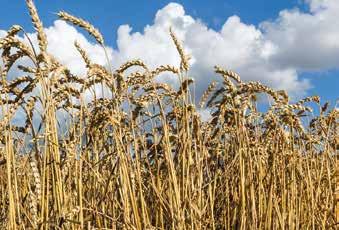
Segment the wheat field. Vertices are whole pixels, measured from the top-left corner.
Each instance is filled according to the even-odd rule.
[[[339,110],[314,96],[292,103],[286,92],[272,89],[258,82],[244,82],[237,73],[215,66],[215,74],[220,75],[220,80],[209,85],[198,101],[192,92],[194,81],[190,76],[189,56],[173,30],[168,31],[181,59],[180,66],[163,65],[151,70],[141,59],[128,61],[117,69],[113,69],[107,56],[107,65],[103,66],[93,63],[79,43],[73,43],[86,65],[87,75],[76,76],[47,51],[48,45],[42,23],[32,0],[26,0],[27,5],[38,40],[38,48],[34,48],[29,37],[21,26],[15,25],[9,29],[6,36],[0,39],[1,60],[0,101],[0,229],[336,229],[339,225],[339,165],[338,161],[339,137]],[[86,21],[61,11],[57,17],[88,32],[105,51],[105,42],[98,29]],[[154,78],[175,75],[181,84],[177,89]],[[16,66],[16,62],[24,57],[32,61],[32,66]],[[264,111],[259,110],[262,97],[268,97],[268,109]],[[19,68],[23,75],[10,78],[9,74],[12,68]],[[200,110],[209,110],[212,116],[206,120],[201,118]],[[13,119],[20,112],[25,123],[19,126]],[[25,37],[29,42],[19,39],[19,34]],[[68,118],[66,123],[61,119],[61,115]]]

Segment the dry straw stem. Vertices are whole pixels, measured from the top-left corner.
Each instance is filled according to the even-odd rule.
[[[293,104],[289,103],[287,92],[277,91],[257,82],[242,82],[239,75],[232,71],[214,68],[221,81],[210,83],[199,104],[210,111],[210,119],[203,121],[192,101],[189,88],[194,82],[187,77],[188,61],[182,46],[172,31],[170,33],[182,60],[180,66],[163,65],[152,69],[138,59],[128,61],[111,73],[102,66],[91,62],[85,49],[76,43],[76,47],[87,66],[87,72],[78,77],[47,53],[34,68],[27,66],[18,67],[28,76],[7,76],[15,68],[14,62],[27,55],[35,62],[32,48],[27,46],[14,36],[22,29],[13,25],[6,37],[0,40],[0,47],[4,49],[0,60],[5,64],[1,68],[0,103],[0,229],[177,229],[246,229],[250,228],[257,229],[335,229],[338,221],[336,215],[336,180],[339,118],[337,109],[332,109],[329,104],[321,105],[319,97],[308,97]],[[103,40],[99,32],[86,22],[62,12],[60,16],[70,22],[85,28],[103,45]],[[256,107],[257,93],[270,95],[275,99],[265,112]],[[181,79],[179,90],[170,84],[158,82],[166,71]],[[43,38],[42,27],[32,1],[28,2],[34,25],[40,31],[39,40]],[[309,102],[321,106],[320,114],[305,113],[310,109]],[[14,122],[18,114],[24,120],[24,124]],[[95,90],[101,85],[107,97]]]

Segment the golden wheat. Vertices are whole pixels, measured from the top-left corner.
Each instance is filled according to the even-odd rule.
[[[0,39],[3,65],[0,69],[0,228],[15,229],[319,229],[337,229],[339,216],[338,189],[339,112],[336,108],[331,109],[328,103],[322,105],[319,97],[308,97],[291,104],[286,91],[276,91],[258,82],[245,82],[233,71],[215,67],[215,73],[221,76],[220,80],[210,84],[200,100],[200,108],[210,111],[210,119],[203,121],[191,96],[190,87],[195,82],[188,76],[189,59],[173,31],[169,33],[181,59],[180,67],[165,65],[152,69],[139,59],[128,61],[115,70],[91,62],[86,51],[78,43],[74,44],[86,66],[88,72],[83,76],[77,76],[52,56],[46,52],[48,45],[39,16],[32,0],[27,0],[28,9],[37,32],[41,55],[36,55],[34,48],[15,37],[23,28],[16,25],[11,28],[5,37]],[[59,18],[85,29],[104,47],[104,40],[99,31],[88,22],[60,11]],[[18,66],[26,75],[9,78],[8,74],[15,62],[26,56],[33,60],[34,66]],[[180,79],[180,88],[176,89],[155,79],[166,71]],[[274,99],[266,112],[260,111],[257,107],[257,94],[269,95]],[[105,97],[96,95],[95,88],[99,84],[110,93]],[[320,112],[317,116],[311,113],[312,106],[307,103],[312,103],[319,107]],[[22,113],[24,124],[14,122],[16,115]],[[88,100],[88,92],[95,96]]]

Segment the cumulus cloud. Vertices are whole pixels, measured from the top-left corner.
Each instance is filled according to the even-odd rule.
[[[335,0],[305,0],[309,5],[309,12],[302,12],[297,9],[281,11],[279,15],[275,20],[262,22],[259,26],[250,25],[242,22],[239,16],[231,16],[223,24],[220,30],[211,29],[201,21],[187,14],[181,4],[171,3],[158,11],[152,23],[146,26],[142,32],[133,32],[131,25],[121,25],[117,32],[117,49],[108,48],[109,55],[112,59],[112,66],[116,67],[128,60],[139,58],[146,62],[151,68],[164,64],[179,65],[180,58],[169,35],[169,27],[173,28],[179,39],[183,41],[186,52],[192,55],[190,76],[196,79],[196,95],[201,94],[211,80],[217,79],[213,71],[213,66],[218,65],[224,68],[234,70],[240,74],[244,80],[260,81],[277,89],[286,89],[295,96],[303,96],[311,86],[308,80],[302,79],[297,75],[302,71],[316,70],[320,71],[338,67],[339,53],[339,30],[334,22],[336,21],[336,12],[339,12],[339,2]],[[62,21],[55,21],[53,26],[45,29],[49,43],[48,51],[74,72],[81,75],[85,72],[85,66],[73,45],[75,39],[87,50],[91,59],[95,62],[101,64],[108,63],[101,47],[89,41],[78,30]],[[176,79],[168,77],[164,80],[176,85]],[[32,35],[35,44],[37,43],[36,38]],[[0,37],[4,35],[0,30]]]
[[[276,45],[276,51],[271,57],[273,63],[277,66],[284,68],[290,67],[300,70],[321,70],[333,68],[337,68],[339,65],[339,28],[337,22],[337,15],[339,11],[339,1],[335,0],[307,0],[310,8],[310,12],[304,13],[297,9],[281,11],[278,18],[272,22],[263,22],[260,26],[266,38]]]
[[[253,25],[248,25],[242,22],[238,16],[229,17],[223,25],[220,31],[213,30],[204,24],[199,20],[193,18],[185,13],[183,5],[172,3],[157,12],[154,23],[145,27],[143,33],[137,32],[132,32],[130,25],[123,25],[118,30],[117,50],[113,54],[115,60],[119,63],[129,58],[143,58],[149,65],[156,65],[169,63],[178,65],[180,60],[168,35],[168,29],[171,25],[172,27],[183,42],[187,52],[191,54],[193,58],[192,68],[190,73],[196,80],[196,85],[197,95],[201,94],[206,87],[207,83],[216,78],[213,72],[213,66],[218,65],[227,69],[232,69],[240,73],[244,80],[253,80],[260,81],[275,88],[286,89],[292,93],[302,95],[310,86],[309,81],[298,79],[297,69],[289,66],[283,66],[275,64],[272,58],[278,50],[279,45],[266,38],[266,35],[258,28]]]

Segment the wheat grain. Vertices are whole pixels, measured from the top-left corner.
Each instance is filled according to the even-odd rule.
[[[71,23],[74,25],[78,26],[86,30],[89,34],[93,36],[99,44],[104,45],[104,40],[101,34],[98,29],[97,29],[92,25],[88,22],[80,18],[78,18],[67,13],[63,11],[62,11],[58,13],[58,15],[60,18],[61,19]]]
[[[32,1],[27,1],[33,24],[38,33],[39,46],[42,53],[36,56],[34,49],[23,42],[15,35],[24,30],[18,26],[11,27],[6,36],[0,40],[0,47],[4,50],[0,58],[4,64],[0,69],[0,179],[0,228],[83,229],[89,226],[100,229],[245,229],[249,226],[254,229],[332,229],[337,221],[333,212],[336,206],[335,171],[337,167],[335,159],[338,148],[338,109],[332,109],[328,103],[320,105],[320,97],[308,97],[291,104],[285,91],[277,91],[258,82],[243,82],[237,73],[215,66],[215,72],[222,77],[221,82],[212,82],[201,97],[200,105],[210,112],[210,117],[203,122],[192,97],[189,87],[196,83],[189,77],[189,59],[185,53],[182,45],[171,30],[169,36],[173,40],[181,59],[180,68],[164,64],[153,69],[138,59],[127,61],[114,71],[108,71],[105,66],[92,63],[85,49],[75,42],[75,46],[86,65],[88,71],[80,76],[75,75],[59,60],[46,53],[47,42],[42,25]],[[86,29],[102,46],[104,41],[100,32],[87,22],[61,11],[60,18]],[[27,56],[33,61],[34,66],[18,66],[19,71],[25,72],[26,76],[9,76],[16,61]],[[258,93],[270,95],[274,100],[265,111],[256,105]],[[178,89],[160,78],[165,72],[176,75],[180,83]],[[312,109],[307,102],[316,102],[320,108],[320,114],[306,113]],[[97,95],[97,85],[103,86],[108,95]],[[16,117],[22,118],[24,122],[16,123]]]

